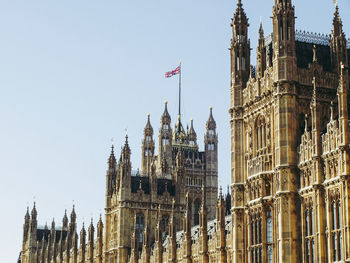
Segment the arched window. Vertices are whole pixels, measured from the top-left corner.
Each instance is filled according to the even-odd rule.
[[[309,202],[306,206],[304,212],[304,222],[305,228],[304,226],[305,232],[304,237],[305,245],[305,249],[306,253],[305,254],[307,263],[313,263],[315,258],[314,255],[315,255],[314,240],[314,225],[313,214],[314,216],[311,199]]]
[[[250,243],[251,253],[251,262],[258,263],[262,262],[262,222],[261,215],[258,211],[256,214],[251,215],[250,220],[250,225],[251,239]]]
[[[267,263],[272,263],[273,261],[273,238],[272,219],[272,213],[271,208],[268,208],[266,212],[266,234],[267,252]]]
[[[194,202],[194,225],[198,225],[199,223],[199,212],[201,203],[200,200],[196,199]]]
[[[267,143],[266,141],[267,135],[266,133],[267,131],[264,117],[261,116],[257,118],[256,125],[256,132],[255,136],[256,138],[256,145],[257,155],[264,153],[264,150],[266,146],[267,148]]]
[[[341,261],[343,258],[343,246],[342,241],[343,243],[342,230],[342,210],[339,193],[336,193],[332,198],[331,208],[332,226],[332,230],[331,237],[332,237],[333,259],[335,261]]]
[[[169,139],[165,138],[163,138],[162,141],[162,145],[169,145]]]
[[[169,216],[170,215],[163,215],[161,221],[161,230],[163,233],[163,235],[166,235],[168,232]]]
[[[337,225],[336,212],[337,212],[336,208],[336,204],[334,201],[332,204],[332,229],[335,230]]]
[[[139,235],[139,243],[143,243],[143,238],[144,222],[144,217],[142,213],[138,213],[136,216],[136,228],[137,232]]]

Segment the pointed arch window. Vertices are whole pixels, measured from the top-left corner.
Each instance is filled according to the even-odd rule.
[[[265,119],[265,118],[261,116],[257,118],[256,125],[256,130],[255,134],[256,146],[256,151],[257,155],[258,155],[266,153],[267,143],[267,131]]]
[[[194,221],[194,225],[198,225],[199,223],[199,212],[201,203],[199,199],[196,199],[194,202],[194,208],[193,213],[194,211],[194,218],[193,216]]]
[[[251,238],[250,242],[251,258],[251,262],[256,263],[261,263],[262,261],[262,222],[261,213],[257,212],[250,216],[250,226]]]
[[[272,216],[272,212],[270,206],[266,211],[266,236],[267,252],[266,250],[267,256],[267,263],[273,263],[273,235]]]
[[[171,144],[169,142],[169,139],[167,138],[163,138],[162,140],[162,144],[163,146]]]
[[[332,225],[331,238],[333,258],[334,261],[339,261],[343,260],[343,250],[342,223],[342,208],[339,193],[336,193],[332,198],[331,207],[330,212],[331,210]]]
[[[138,235],[139,239],[139,243],[143,243],[143,238],[144,222],[144,217],[143,213],[138,213],[136,216],[136,228]]]
[[[304,236],[305,252],[306,250],[305,257],[306,257],[305,262],[309,263],[313,263],[315,259],[314,240],[315,239],[314,234],[314,215],[313,211],[312,202],[311,200],[308,200],[308,202],[305,206],[304,211]]]

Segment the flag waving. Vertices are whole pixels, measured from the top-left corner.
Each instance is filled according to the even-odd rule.
[[[165,77],[168,78],[169,78],[175,75],[180,74],[181,70],[181,63],[177,68],[171,71],[165,73]]]

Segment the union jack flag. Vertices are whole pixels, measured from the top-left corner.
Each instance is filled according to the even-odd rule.
[[[169,78],[175,75],[180,73],[181,69],[181,68],[180,64],[176,69],[165,73],[165,77],[168,78]]]

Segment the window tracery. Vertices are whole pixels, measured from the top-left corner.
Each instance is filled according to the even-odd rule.
[[[331,230],[331,246],[333,254],[333,260],[334,262],[341,261],[343,258],[343,249],[342,222],[342,209],[340,195],[339,191],[338,191],[331,193],[330,208],[330,212],[331,224],[332,224],[330,228]]]
[[[315,251],[314,246],[315,242],[314,229],[314,213],[312,200],[311,198],[307,200],[305,205],[304,206],[304,236],[305,252],[306,250],[305,257],[306,257],[305,262],[307,263],[311,263],[315,262]]]

